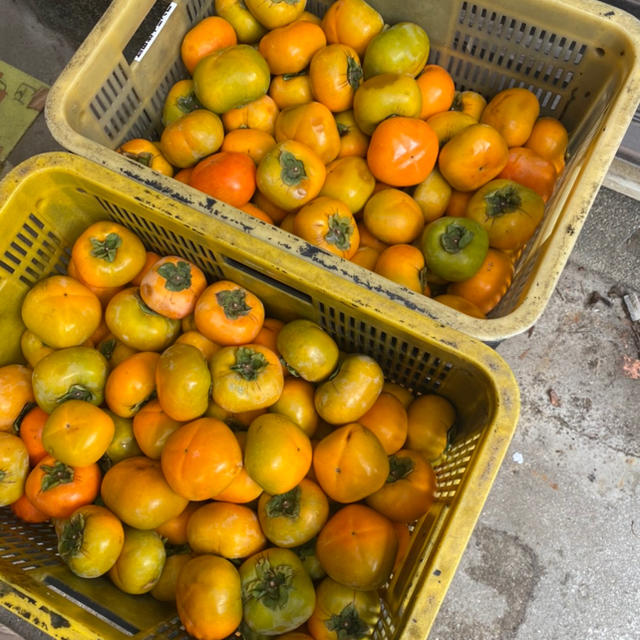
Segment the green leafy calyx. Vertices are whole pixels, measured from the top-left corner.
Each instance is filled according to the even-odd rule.
[[[246,292],[242,289],[228,289],[216,293],[216,301],[223,309],[226,317],[231,320],[235,320],[246,315],[251,311],[251,307],[246,302]]]
[[[268,362],[263,354],[248,347],[239,347],[236,352],[236,356],[235,363],[229,368],[234,371],[242,378],[249,381],[253,381],[257,379],[260,373],[268,366]]]
[[[272,566],[267,558],[258,558],[255,567],[255,578],[247,583],[243,588],[243,598],[245,602],[252,600],[260,600],[263,605],[270,609],[281,609],[285,607],[288,601],[289,592],[293,587],[294,570],[291,566],[284,564]]]
[[[188,289],[191,285],[192,281],[191,272],[191,265],[185,261],[181,260],[175,263],[167,262],[158,267],[156,271],[165,281],[164,287],[167,291],[178,292]]]
[[[325,625],[329,631],[335,632],[339,640],[357,640],[365,637],[370,634],[369,626],[361,619],[353,602],[345,606],[339,614],[334,614],[325,621]]]
[[[297,158],[289,151],[282,151],[279,156],[279,160],[281,168],[281,181],[287,186],[296,186],[303,180],[307,178],[304,162]]]
[[[274,495],[266,502],[266,513],[269,518],[284,517],[294,520],[298,518],[300,514],[301,490],[299,485],[282,494]]]
[[[444,232],[440,237],[440,244],[447,253],[454,254],[459,252],[471,243],[474,237],[474,233],[466,227],[457,223],[449,223]]]
[[[94,237],[90,237],[91,249],[90,254],[94,257],[110,263],[114,262],[116,258],[118,249],[122,244],[122,237],[113,231],[105,236],[105,238],[101,240]]]
[[[330,244],[336,246],[339,250],[344,251],[350,248],[354,230],[354,226],[349,218],[341,216],[338,214],[334,214],[329,217],[328,227],[328,231],[325,235],[325,240]]]
[[[41,491],[44,492],[61,485],[73,482],[74,478],[74,471],[72,467],[60,461],[56,461],[53,465],[42,465],[41,468],[43,475],[41,483]]]
[[[408,477],[413,471],[415,467],[415,462],[409,457],[394,455],[389,456],[389,463],[390,471],[385,483],[393,483],[401,479]]]

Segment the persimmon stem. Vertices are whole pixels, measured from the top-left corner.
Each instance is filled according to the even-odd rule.
[[[191,266],[185,261],[181,260],[176,263],[166,262],[157,268],[157,272],[165,281],[164,287],[168,291],[175,292],[179,292],[187,289],[191,286],[192,280]]]
[[[330,618],[325,621],[325,625],[329,631],[335,632],[339,640],[354,640],[368,636],[370,632],[370,628],[360,617],[353,603],[351,602],[345,606],[339,614],[332,614]]]
[[[266,513],[269,518],[281,517],[283,516],[292,519],[298,518],[300,511],[301,490],[298,485],[292,489],[282,494],[272,496],[266,503]]]
[[[43,492],[61,485],[73,482],[74,478],[74,469],[70,466],[60,461],[56,461],[53,465],[42,465],[41,468],[43,472],[43,475],[41,483],[41,489]]]
[[[181,96],[176,100],[176,104],[180,111],[186,114],[203,107],[196,97],[194,92],[191,92],[183,96]]]
[[[303,161],[295,157],[294,154],[289,151],[282,151],[279,156],[279,160],[281,168],[281,179],[284,184],[288,186],[296,186],[307,177]]]
[[[486,213],[489,218],[497,217],[504,214],[516,211],[521,207],[522,199],[516,186],[511,185],[490,192],[485,195],[484,199],[487,204]]]
[[[294,574],[293,568],[285,564],[274,566],[265,558],[261,558],[257,560],[255,568],[256,578],[247,584],[246,588],[243,591],[243,598],[245,601],[251,599],[260,600],[263,605],[271,609],[281,609],[287,604],[289,592],[292,587],[292,581]]]
[[[246,292],[241,289],[232,289],[230,290],[224,290],[216,293],[216,301],[223,309],[226,317],[231,320],[235,320],[242,316],[247,315],[252,308],[246,303]]]
[[[350,220],[337,214],[333,214],[329,217],[328,226],[328,231],[325,235],[325,239],[328,243],[332,244],[342,251],[349,249],[353,232],[353,226]]]
[[[410,475],[413,471],[415,467],[414,461],[410,458],[397,455],[390,455],[389,460],[390,471],[385,483],[393,483]]]
[[[58,546],[58,552],[63,559],[67,561],[80,550],[83,542],[83,537],[85,525],[85,518],[82,513],[72,515],[68,522],[64,524],[63,528]]]
[[[268,364],[267,360],[263,354],[248,347],[239,347],[236,352],[236,361],[230,368],[237,373],[244,379],[250,381],[256,380],[259,374]]]
[[[445,231],[440,237],[440,244],[446,252],[452,254],[457,253],[471,243],[474,237],[474,233],[464,226],[456,223],[447,224]]]
[[[92,247],[90,253],[94,257],[110,263],[114,262],[116,258],[118,249],[122,244],[122,239],[119,234],[112,232],[105,236],[105,238],[101,240],[94,237],[89,238]]]
[[[355,58],[351,56],[347,56],[347,80],[351,88],[355,91],[360,85],[362,81],[363,77],[363,72],[362,68]]]

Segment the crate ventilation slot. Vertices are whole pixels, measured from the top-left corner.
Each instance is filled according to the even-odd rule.
[[[139,106],[141,101],[135,87],[130,87],[129,75],[120,62],[88,105],[95,119],[102,123],[104,132],[110,140],[114,140],[121,131],[130,121]]]
[[[366,351],[375,359],[387,373],[386,378],[404,386],[414,392],[421,393],[432,392],[439,389],[452,367],[451,363],[445,362],[427,352],[423,352],[413,344],[393,336],[373,325],[368,324],[351,315],[319,301],[318,310],[321,315],[320,324],[328,331],[334,335],[339,346],[342,350],[353,353]]]
[[[214,3],[210,2],[210,0],[189,0],[186,5],[187,14],[191,25],[204,19],[205,17],[214,13],[213,8]]]
[[[60,239],[51,232],[44,232],[44,225],[40,219],[31,213],[27,220],[0,258],[0,269],[10,275],[21,271],[20,279],[23,283],[30,287],[49,272],[45,265],[55,262],[61,245]]]
[[[446,461],[440,464],[435,469],[437,480],[437,487],[436,496],[438,500],[446,500],[454,497],[461,482],[469,462],[481,436],[481,433],[475,433],[458,444],[451,447],[447,455]]]
[[[514,86],[524,86],[535,92],[543,108],[549,111],[557,110],[565,94],[576,76],[576,68],[584,57],[586,45],[577,41],[509,16],[491,11],[469,2],[463,2],[458,17],[460,28],[454,32],[451,48],[463,57],[453,55],[444,64],[462,90],[482,86],[490,95]],[[527,83],[527,79],[547,86],[543,89]]]
[[[179,81],[187,77],[187,72],[180,58],[178,58],[168,71],[156,90],[151,99],[151,106],[153,113],[159,117],[162,112],[167,95],[172,86]]]

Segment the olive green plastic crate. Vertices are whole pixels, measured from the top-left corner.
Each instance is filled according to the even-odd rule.
[[[570,131],[569,161],[537,234],[518,261],[511,289],[488,319],[476,320],[342,259],[317,249],[279,229],[273,229],[269,242],[356,283],[395,303],[395,317],[429,318],[492,344],[527,330],[536,322],[549,300],[574,245],[597,192],[640,99],[640,23],[629,14],[594,0],[435,0],[369,0],[390,24],[407,19],[423,25],[431,39],[430,61],[446,67],[459,89],[475,89],[490,98],[505,87],[518,86],[530,87],[540,99],[542,114],[558,117]],[[113,150],[130,137],[159,139],[161,111],[166,94],[175,81],[187,76],[179,56],[180,40],[189,28],[212,12],[213,0],[115,0],[51,89],[45,113],[52,134],[63,147],[138,180],[205,213],[211,213],[214,203],[193,189],[116,154]],[[226,216],[251,233],[255,225],[248,215],[235,209]],[[329,0],[308,0],[308,8],[320,16],[329,4]]]
[[[230,226],[216,216],[207,217],[144,186],[67,152],[38,155],[16,168],[0,184],[0,346],[0,366],[20,359],[19,340],[23,327],[20,317],[21,302],[28,289],[39,279],[53,273],[64,273],[74,239],[94,220],[111,218],[138,233],[148,248],[162,254],[178,254],[198,264],[211,279],[231,279],[254,291],[265,303],[269,314],[280,318],[305,317],[320,323],[337,341],[343,350],[367,353],[380,363],[387,378],[418,393],[437,392],[453,402],[459,414],[448,452],[437,465],[438,490],[435,506],[414,532],[408,556],[384,593],[384,611],[374,637],[380,640],[425,639],[476,522],[515,429],[519,411],[519,390],[510,369],[492,348],[461,333],[429,321],[400,323],[389,311],[389,301],[376,308],[357,298],[358,285]],[[27,525],[14,519],[9,508],[0,509],[0,606],[54,637],[64,639],[120,640],[127,637],[172,639],[187,638],[172,607],[149,596],[129,596],[117,590],[107,578],[85,580],[72,576],[57,556],[55,534],[49,525]]]

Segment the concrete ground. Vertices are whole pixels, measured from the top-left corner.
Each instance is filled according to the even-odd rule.
[[[518,430],[430,635],[430,640],[532,640],[583,639],[632,640],[640,638],[640,573],[638,562],[640,547],[640,327],[635,332],[620,296],[630,292],[640,293],[640,202],[604,187],[598,195],[569,262],[546,309],[532,331],[501,343],[497,349],[514,371],[523,397]],[[0,0],[0,58],[51,84],[105,5],[105,1],[52,3],[38,0]],[[8,166],[15,165],[32,154],[57,148],[40,116],[10,156]],[[0,628],[0,640],[17,637],[5,627]],[[4,615],[2,621],[30,636]]]

